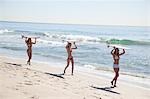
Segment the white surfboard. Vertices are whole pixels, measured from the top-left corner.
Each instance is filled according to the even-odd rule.
[[[109,48],[109,47],[113,47],[121,49],[130,49],[132,48],[125,47],[121,45],[110,44],[106,46]]]
[[[72,43],[76,42],[76,40],[67,40],[67,42]]]
[[[72,47],[70,48],[75,48],[75,46],[74,42],[78,42],[75,40],[68,40],[66,41],[72,44]]]
[[[27,36],[21,35],[22,38],[27,38],[25,37],[30,38],[35,38],[33,39],[37,38],[41,38],[39,37],[31,36]]]

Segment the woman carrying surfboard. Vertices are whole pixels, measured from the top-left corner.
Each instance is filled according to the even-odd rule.
[[[30,63],[32,56],[32,44],[36,44],[36,38],[34,38],[35,40],[33,43],[32,40],[29,36],[29,38],[24,36],[21,38],[25,38],[25,42],[27,46],[27,51],[28,59],[27,64],[31,65],[30,64],[32,63]]]
[[[119,64],[120,56],[126,53],[125,52],[124,48],[122,53],[119,53],[119,48],[114,47],[114,48],[111,52],[111,53],[113,57],[114,62],[113,67],[115,74],[115,76],[111,82],[112,86],[115,87],[116,87],[117,78],[119,77]]]
[[[65,74],[66,70],[68,67],[71,61],[72,65],[72,74],[73,76],[74,66],[74,60],[72,54],[72,50],[75,49],[77,49],[77,47],[74,41],[73,43],[75,47],[73,48],[72,47],[72,43],[70,42],[68,42],[66,46],[66,48],[68,55],[67,61],[67,65],[64,70],[64,73],[62,74]]]

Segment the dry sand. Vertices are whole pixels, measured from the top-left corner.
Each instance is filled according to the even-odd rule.
[[[125,83],[121,81],[118,82],[118,87],[114,88],[111,88],[110,83],[110,79],[104,77],[100,77],[92,75],[92,74],[79,71],[75,70],[75,72],[74,76],[71,76],[70,74],[71,72],[69,67],[67,71],[66,70],[67,74],[65,75],[61,75],[62,72],[64,68],[64,64],[63,63],[62,67],[52,66],[47,65],[49,64],[42,63],[38,63],[34,62],[31,66],[25,64],[25,60],[21,59],[16,59],[8,57],[2,56],[0,58],[0,99],[150,99],[150,90],[148,89],[135,86]]]

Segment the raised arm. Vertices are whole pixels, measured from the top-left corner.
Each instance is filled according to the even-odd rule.
[[[28,41],[27,37],[23,37],[25,38],[25,42],[27,43]]]
[[[32,42],[32,44],[36,44],[36,39],[35,37],[35,42]]]
[[[118,55],[121,55],[125,54],[125,50],[123,48],[123,52]]]
[[[75,48],[71,48],[73,49],[77,49],[77,47],[74,41]]]
[[[111,52],[112,56],[113,55],[113,51],[116,49],[114,48]]]

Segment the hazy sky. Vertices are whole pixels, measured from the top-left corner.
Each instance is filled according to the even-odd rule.
[[[3,21],[14,21],[33,22],[54,23],[85,24],[106,25],[120,25],[141,26],[150,26],[150,0],[0,0],[0,20]]]

